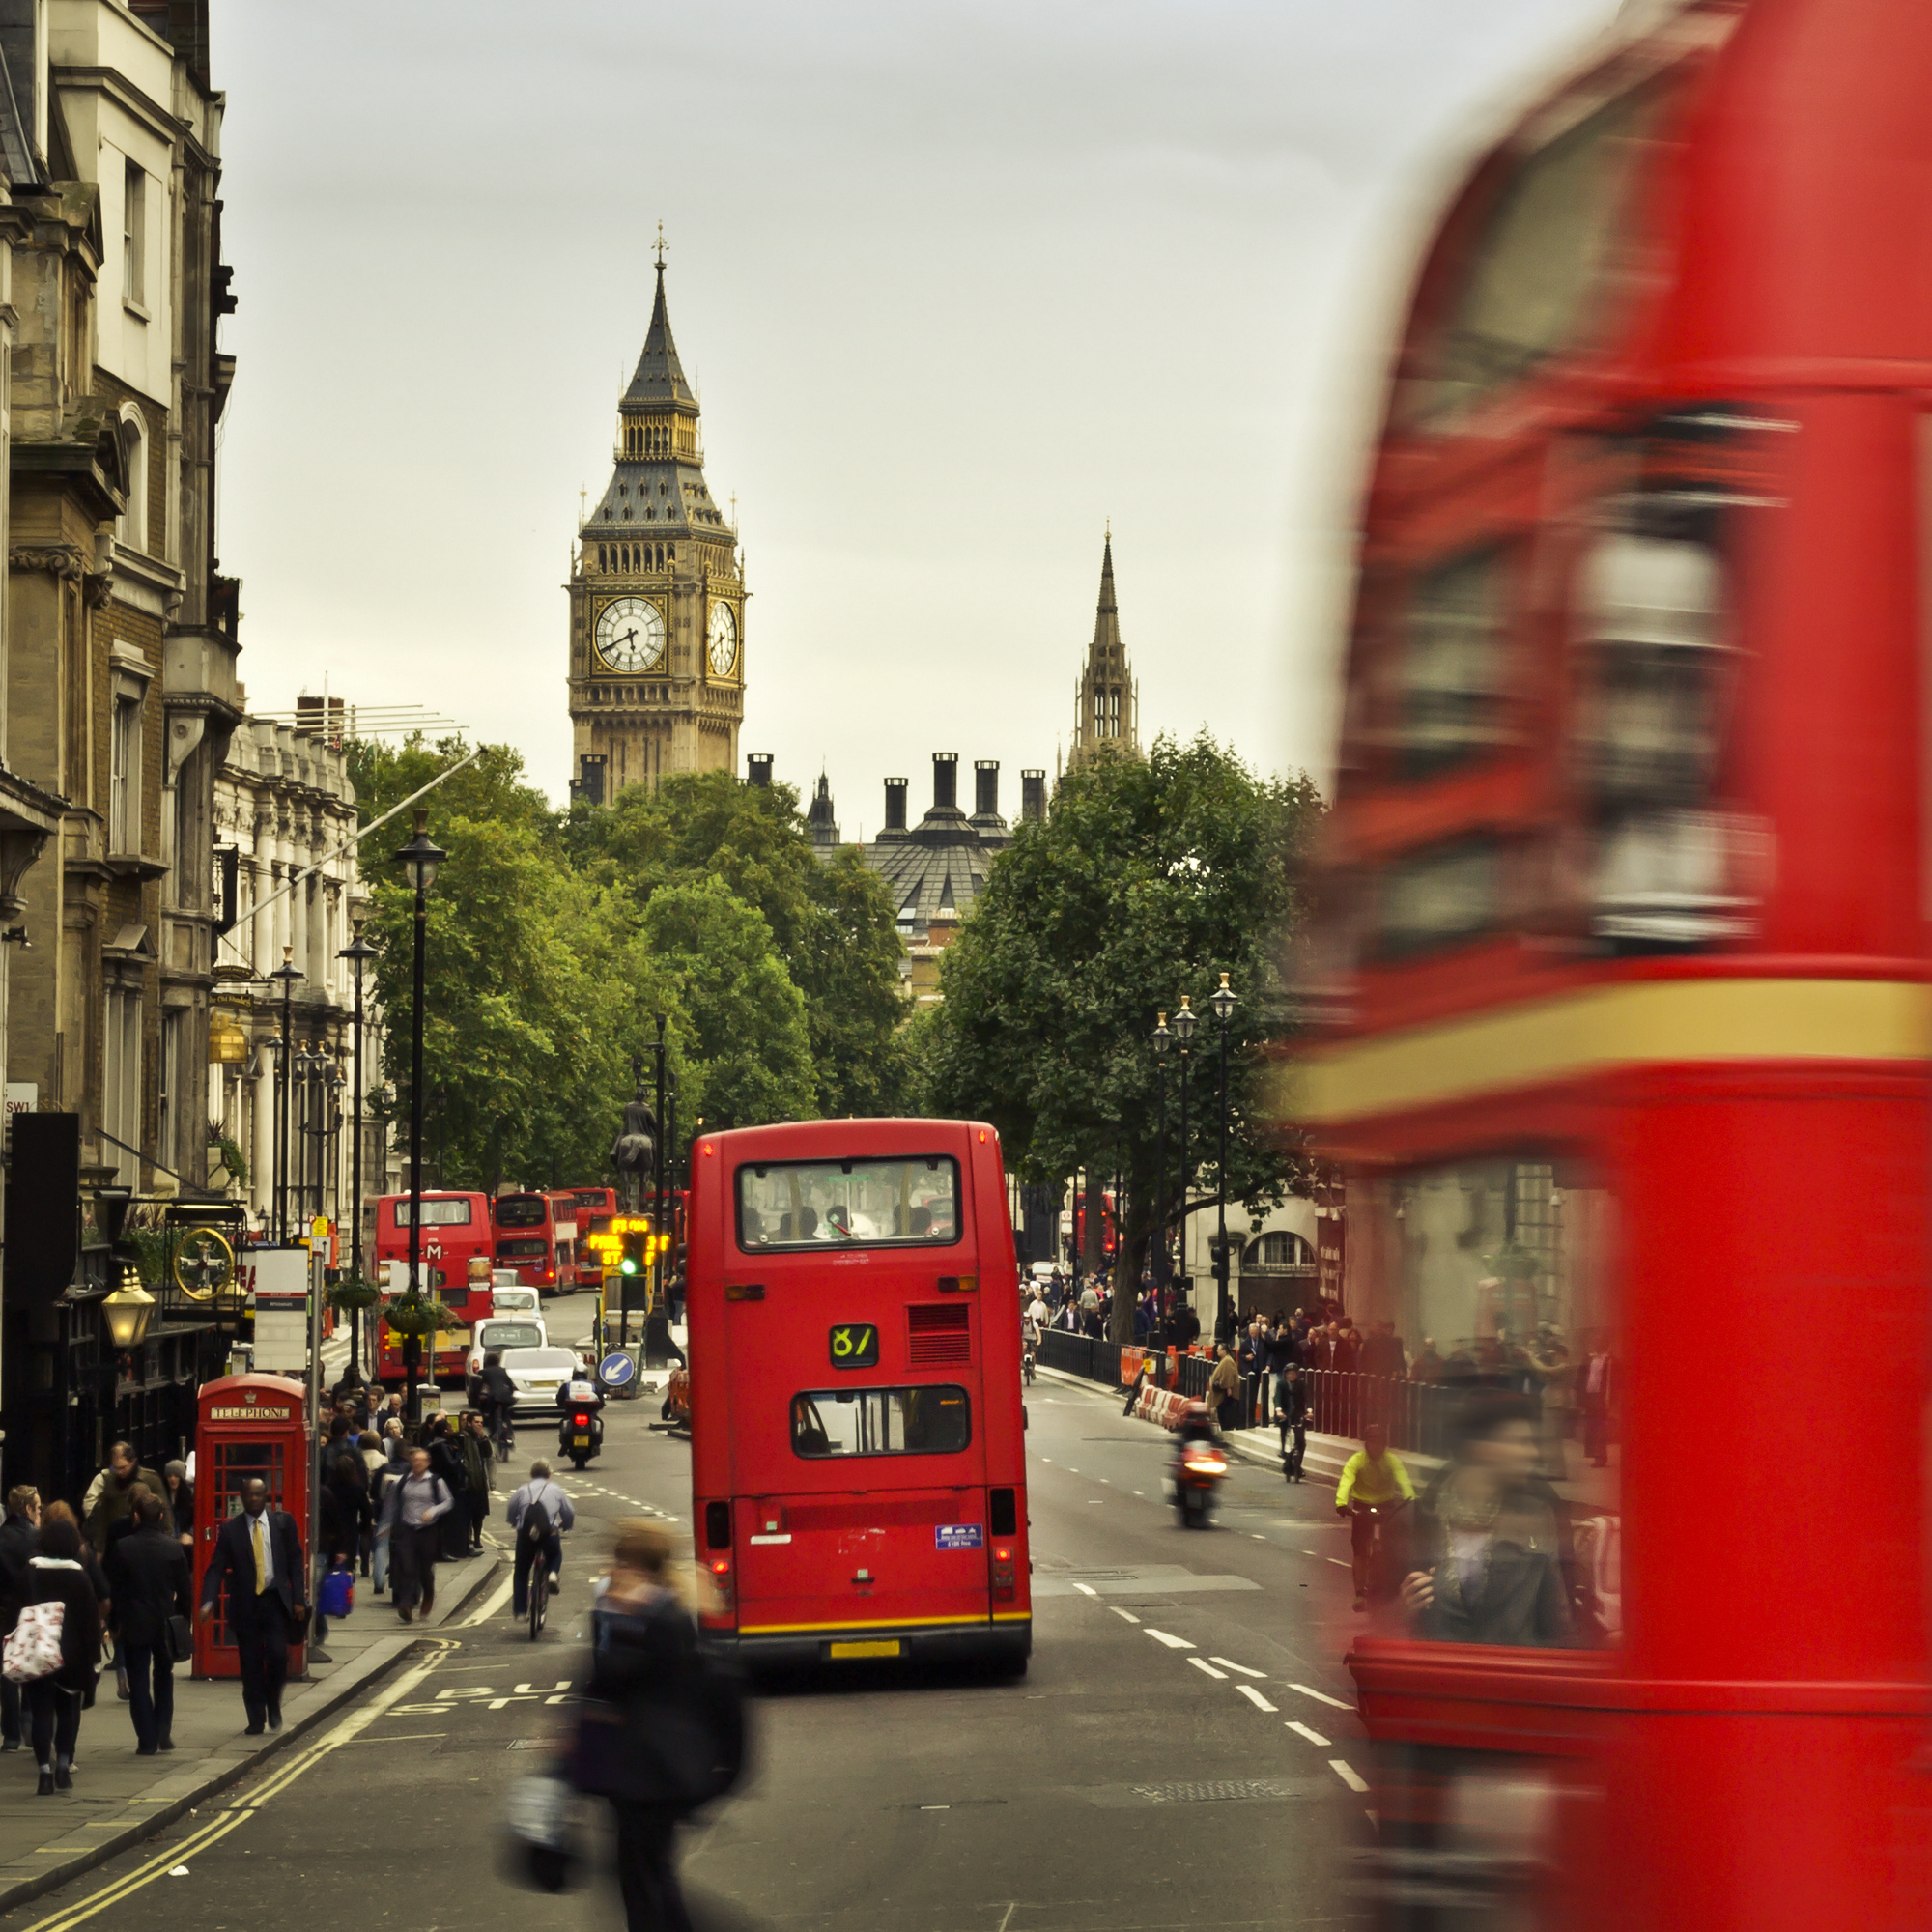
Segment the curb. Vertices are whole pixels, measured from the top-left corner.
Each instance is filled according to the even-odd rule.
[[[196,1781],[185,1787],[175,1778],[159,1780],[156,1788],[174,1786],[170,1798],[156,1802],[137,1796],[126,1802],[130,1805],[156,1804],[116,1830],[102,1832],[101,1821],[88,1820],[80,1829],[100,1834],[45,1868],[0,1889],[0,1913],[8,1912],[62,1887],[164,1831],[209,1797],[228,1788],[333,1716],[364,1690],[390,1674],[414,1650],[418,1635],[381,1638],[366,1654],[330,1680],[302,1714],[241,1757],[214,1753],[191,1774]],[[422,1634],[436,1634],[451,1625],[497,1580],[504,1559],[497,1557],[435,1627],[424,1627]]]

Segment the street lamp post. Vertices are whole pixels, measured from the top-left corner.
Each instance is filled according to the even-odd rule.
[[[646,1366],[663,1366],[668,1359],[668,1325],[665,1308],[664,1248],[661,1242],[667,1195],[666,1178],[668,1138],[666,1128],[667,1015],[655,1014],[655,1118],[659,1126],[654,1161],[651,1225],[652,1261],[643,1339],[643,1361]]]
[[[410,1183],[411,1204],[408,1293],[412,1300],[420,1300],[421,1273],[421,1227],[420,1220],[423,1105],[423,1043],[426,897],[447,854],[433,843],[426,831],[428,810],[417,808],[412,839],[395,855],[408,870],[413,891],[412,1014],[411,1094]],[[407,1332],[404,1346],[408,1420],[412,1428],[420,1424],[420,1396],[417,1378],[422,1346],[420,1333]]]
[[[1172,1023],[1178,1045],[1179,1075],[1179,1249],[1182,1283],[1190,1283],[1186,1260],[1188,1198],[1192,1183],[1188,1117],[1188,1079],[1191,1052],[1190,1043],[1200,1017],[1192,1010],[1189,996],[1182,994]]]
[[[1166,1056],[1174,1037],[1164,1010],[1158,1013],[1156,1026],[1151,1037],[1155,1062],[1158,1092],[1156,1176],[1153,1197],[1155,1208],[1156,1259],[1154,1264],[1157,1298],[1161,1317],[1161,1339],[1164,1343],[1172,1339],[1171,1273],[1167,1236],[1168,1206],[1165,1188]]]
[[[1229,975],[1224,972],[1219,975],[1219,987],[1208,997],[1219,1027],[1219,1138],[1217,1167],[1217,1249],[1215,1266],[1217,1285],[1217,1332],[1229,1319],[1229,1259],[1227,1241],[1226,1213],[1229,1114],[1228,1105],[1229,1023],[1236,1001],[1229,985]]]
[[[292,996],[294,984],[305,977],[292,965],[292,947],[285,947],[283,964],[268,977],[281,984],[281,1030],[277,1047],[277,1078],[273,1141],[274,1170],[272,1190],[276,1245],[284,1245],[287,1239],[288,1139],[292,1041]]]
[[[376,956],[376,949],[363,938],[361,923],[356,921],[351,945],[337,955],[353,962],[354,983],[354,1037],[352,1177],[353,1213],[351,1233],[353,1261],[351,1280],[359,1283],[363,1277],[363,1257],[361,1244],[363,1125],[363,1050],[364,1006],[363,970],[366,962]],[[362,1387],[363,1380],[359,1367],[359,1344],[363,1311],[352,1311],[351,1334],[352,1351],[346,1381],[350,1387]]]

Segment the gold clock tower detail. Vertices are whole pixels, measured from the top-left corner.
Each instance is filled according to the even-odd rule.
[[[704,480],[698,404],[682,372],[668,322],[661,246],[655,301],[647,339],[634,377],[620,399],[613,472],[602,497],[580,528],[570,582],[569,707],[573,724],[574,792],[606,803],[625,784],[657,783],[669,772],[736,768],[745,682],[745,588],[736,527],[712,502]]]

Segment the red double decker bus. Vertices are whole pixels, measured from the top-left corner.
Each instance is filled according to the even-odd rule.
[[[1932,574],[1932,11],[1920,0],[1703,0],[1625,8],[1617,37],[1510,128],[1453,197],[1417,279],[1365,513],[1322,943],[1331,1034],[1305,1064],[1283,1112],[1349,1168],[1346,1304],[1435,1356],[1424,1406],[1392,1403],[1398,1446],[1438,1455],[1384,1622],[1370,1603],[1350,1659],[1377,1752],[1371,1791],[1378,1925],[1899,1932],[1932,1923],[1927,1532],[1932,1346],[1932,952],[1927,943]],[[1810,1369],[1811,1335],[1860,1337]],[[1846,1480],[1859,1453],[1873,1455],[1877,1484]]]
[[[576,1292],[574,1204],[571,1195],[540,1192],[514,1192],[497,1196],[490,1206],[495,1229],[494,1265],[499,1269],[514,1269],[520,1285],[536,1289],[544,1296]]]
[[[438,1334],[433,1356],[425,1346],[419,1374],[438,1382],[462,1380],[471,1322],[490,1314],[489,1275],[495,1240],[488,1197],[480,1193],[440,1192],[420,1196],[422,1220],[419,1252],[423,1291],[434,1294],[459,1318],[460,1326]],[[385,1301],[392,1292],[386,1284],[406,1272],[409,1257],[412,1200],[406,1194],[382,1196],[364,1206],[371,1226],[378,1280],[384,1283]],[[402,1385],[405,1375],[401,1339],[383,1321],[379,1323],[377,1378],[386,1385]]]
[[[578,1286],[582,1290],[597,1292],[603,1288],[604,1264],[601,1255],[588,1245],[588,1236],[606,1231],[609,1221],[618,1212],[615,1188],[586,1186],[567,1190],[576,1226],[573,1260]]]
[[[703,1620],[710,1634],[753,1657],[802,1661],[938,1655],[989,1657],[1023,1670],[1032,1647],[1017,1275],[998,1138],[989,1126],[949,1121],[860,1120],[775,1125],[704,1136],[695,1146],[688,1219],[694,1508],[698,1549],[724,1603]]]

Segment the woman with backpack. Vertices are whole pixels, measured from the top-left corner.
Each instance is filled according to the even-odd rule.
[[[38,1796],[72,1788],[71,1768],[84,1696],[94,1688],[101,1652],[99,1600],[82,1562],[80,1532],[71,1517],[54,1518],[50,1512],[41,1530],[41,1551],[28,1560],[20,1617],[8,1646],[7,1668],[33,1671],[22,1680],[30,1718],[32,1747],[39,1769]]]

